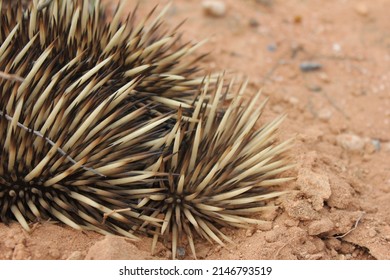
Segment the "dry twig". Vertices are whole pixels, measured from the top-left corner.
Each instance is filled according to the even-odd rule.
[[[339,236],[337,236],[334,238],[340,239],[344,237],[353,231],[357,228],[358,224],[363,216],[367,213],[363,212],[361,214],[356,221],[354,227],[349,230],[345,233]]]
[[[25,79],[17,75],[11,74],[1,71],[0,72],[0,78],[13,81],[21,82],[25,81],[23,80]]]

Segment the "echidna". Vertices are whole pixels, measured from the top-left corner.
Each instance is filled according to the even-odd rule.
[[[156,164],[164,147],[162,140],[171,128],[167,121],[175,122],[176,108],[181,107],[184,112],[191,107],[194,93],[204,78],[191,78],[196,71],[189,56],[198,45],[178,43],[176,31],[168,32],[163,30],[161,14],[151,21],[149,16],[137,25],[134,12],[124,21],[119,21],[123,3],[119,5],[111,21],[106,20],[104,11],[98,1],[94,1],[58,0],[49,1],[49,5],[41,5],[41,1],[33,0],[27,7],[20,2],[0,1],[0,71],[14,78],[0,80],[0,221],[7,222],[14,217],[28,230],[28,220],[55,218],[75,228],[85,228],[131,235],[128,231],[143,219],[155,221],[131,211],[110,215],[102,226],[102,215],[118,208],[130,207],[133,202],[132,196],[140,183],[144,187],[153,181],[159,166]]]
[[[283,117],[255,130],[265,102],[258,107],[258,96],[248,103],[243,96],[246,86],[242,85],[234,100],[226,100],[233,92],[233,82],[226,88],[222,77],[214,89],[214,79],[196,77],[197,68],[193,64],[199,57],[190,59],[190,55],[200,44],[179,44],[176,30],[169,32],[163,31],[161,14],[153,20],[150,16],[136,25],[134,12],[123,23],[120,18],[121,3],[109,22],[99,1],[55,0],[45,1],[45,5],[35,0],[27,6],[0,0],[0,221],[5,222],[15,219],[28,231],[30,221],[53,218],[74,228],[94,230],[103,233],[115,233],[135,238],[134,232],[144,232],[154,236],[154,245],[160,236],[171,236],[173,257],[185,236],[195,256],[194,235],[222,244],[222,240],[230,240],[219,229],[224,226],[243,226],[260,222],[250,216],[265,209],[262,200],[278,196],[282,192],[270,192],[267,186],[276,185],[290,179],[275,177],[290,167],[282,157],[290,142],[275,144],[277,128]]]
[[[245,101],[243,95],[247,83],[243,84],[226,110],[220,110],[223,98],[232,87],[232,83],[223,95],[223,80],[221,79],[210,103],[203,102],[207,89],[207,83],[191,118],[200,120],[196,123],[191,123],[178,121],[171,133],[172,151],[165,159],[160,168],[161,172],[170,174],[167,181],[158,181],[155,192],[151,193],[149,188],[138,194],[141,200],[136,208],[143,209],[142,214],[152,217],[161,217],[164,221],[161,228],[155,230],[154,247],[160,235],[171,235],[173,257],[176,257],[177,248],[183,237],[187,240],[195,257],[194,234],[223,245],[223,241],[231,241],[218,228],[222,226],[244,227],[253,224],[264,223],[261,220],[250,218],[253,214],[268,209],[262,205],[263,201],[280,195],[283,193],[272,191],[268,188],[292,179],[287,177],[275,177],[293,166],[285,161],[284,153],[291,145],[291,139],[278,144],[275,143],[277,129],[284,117],[280,117],[258,129],[255,129],[266,101],[258,105],[260,92],[250,101]],[[155,227],[146,221],[143,226],[151,229]]]

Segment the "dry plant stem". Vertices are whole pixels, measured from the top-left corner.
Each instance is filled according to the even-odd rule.
[[[36,136],[41,138],[45,140],[50,146],[55,147],[56,145],[57,144],[47,137],[46,137],[40,132],[26,126],[19,122],[16,122],[18,127],[21,128],[27,132],[31,132]],[[66,159],[70,161],[73,165],[77,164],[77,161],[68,155],[64,150],[59,147],[56,147],[57,152],[66,157]],[[98,172],[92,168],[81,165],[81,168],[87,171],[93,172],[93,173],[102,177],[107,177],[103,174]],[[12,122],[13,118],[2,111],[0,109],[0,116],[5,117],[6,121]]]
[[[19,82],[23,82],[24,80],[25,79],[17,75],[13,74],[9,74],[2,71],[0,71],[0,78],[9,80]]]
[[[337,236],[334,238],[340,239],[344,238],[346,236],[356,229],[359,223],[362,218],[366,213],[364,212],[363,211],[356,221],[353,227],[354,228],[352,228],[345,233],[339,236]]]

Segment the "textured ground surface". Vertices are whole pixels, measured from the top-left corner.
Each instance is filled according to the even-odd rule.
[[[226,0],[227,11],[224,16],[217,18],[204,15],[200,0],[175,0],[167,16],[168,25],[173,26],[187,18],[182,30],[185,34],[184,38],[197,41],[210,38],[203,51],[213,51],[203,64],[205,68],[214,71],[227,69],[251,78],[248,95],[263,87],[264,96],[270,97],[264,120],[285,113],[289,114],[281,129],[281,140],[296,136],[295,146],[291,153],[291,160],[298,164],[290,173],[298,179],[280,188],[292,190],[290,194],[273,202],[280,210],[263,216],[269,222],[260,227],[244,230],[224,230],[236,243],[225,248],[198,240],[196,244],[199,259],[390,259],[390,72],[390,23],[388,16],[390,0],[367,1],[337,0],[328,1],[280,0]],[[120,237],[104,237],[96,233],[76,231],[61,225],[49,222],[34,225],[34,231],[28,235],[18,224],[0,225],[0,259],[170,259],[170,251],[162,244],[158,245],[158,254],[150,256],[151,240],[147,238],[135,243]],[[299,67],[305,60],[319,64],[323,67],[315,71],[303,72]],[[163,3],[168,1],[141,0],[141,12],[146,12],[158,2]],[[137,1],[128,1],[130,10]],[[192,258],[188,251],[185,258]]]

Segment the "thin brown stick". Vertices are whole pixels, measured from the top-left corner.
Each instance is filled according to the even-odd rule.
[[[44,136],[41,132],[28,127],[23,124],[19,122],[16,122],[17,126],[18,127],[28,132],[32,132],[34,135],[43,139],[50,145],[53,147],[54,145],[55,147],[55,142],[50,139],[49,138]],[[62,149],[58,147],[57,152],[66,157],[71,163],[75,165],[77,162],[71,157]],[[98,172],[94,169],[90,167],[86,167],[85,165],[81,165],[81,166],[84,170],[89,171],[93,173],[102,177],[106,177],[105,175]],[[4,117],[7,121],[11,122],[13,121],[13,117],[7,114],[0,110],[0,117]]]
[[[2,71],[0,71],[0,78],[4,79],[9,80],[20,82],[23,82],[24,80],[25,79],[17,75],[13,74],[6,73]]]
[[[339,236],[337,236],[334,238],[340,239],[344,237],[356,229],[361,219],[361,218],[367,213],[363,212],[362,213],[358,218],[355,223],[353,228],[352,228],[345,233]]]

